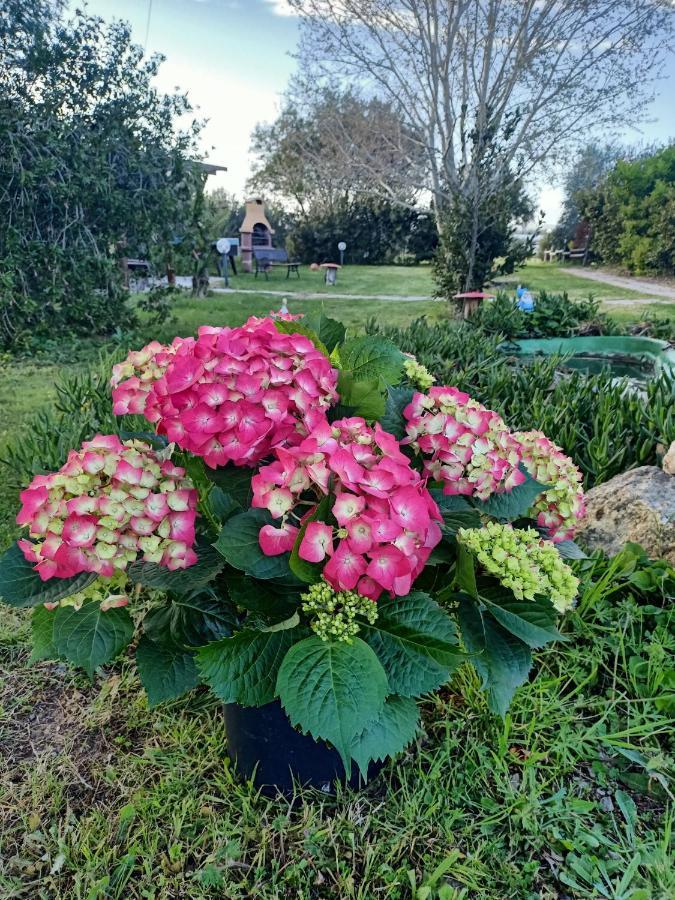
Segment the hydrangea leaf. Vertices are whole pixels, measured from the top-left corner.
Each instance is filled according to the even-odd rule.
[[[454,624],[446,612],[426,594],[418,591],[404,597],[378,602],[378,618],[374,625],[365,624],[361,626],[361,633],[377,655],[386,672],[392,692],[409,697],[416,696],[433,690],[445,682],[464,657],[458,648]]]
[[[379,716],[367,725],[361,733],[352,741],[351,755],[357,764],[364,780],[367,776],[369,762],[377,760],[384,760],[397,754],[412,742],[419,728],[419,710],[414,699],[391,694],[386,699]]]
[[[234,514],[239,512],[243,509],[236,499],[215,484],[208,495],[208,503],[213,514],[222,524]]]
[[[572,540],[564,540],[556,543],[555,546],[560,555],[563,559],[589,559],[588,555]]]
[[[277,678],[277,691],[283,706],[292,724],[311,734],[314,738],[329,741],[340,754],[348,777],[351,773],[351,751],[354,740],[370,722],[380,715],[388,690],[387,676],[380,662],[370,646],[357,637],[352,643],[324,641],[312,635],[291,647],[283,661]]]
[[[224,703],[239,703],[245,706],[261,706],[275,699],[275,689],[279,668],[289,649],[302,633],[292,628],[265,632],[249,629],[241,631],[233,636],[208,644],[197,651],[197,666],[202,678],[211,688],[217,697]]]
[[[379,420],[385,411],[385,394],[386,384],[381,377],[377,377],[365,379],[356,379],[350,371],[341,371],[338,378],[337,389],[340,396],[340,403],[332,418],[341,418],[347,416],[360,416],[369,421]]]
[[[230,603],[221,599],[214,590],[209,589],[172,597],[164,606],[152,609],[146,616],[143,622],[144,633],[154,642],[168,644],[172,643],[183,646],[196,647],[229,635],[237,624],[235,612]]]
[[[289,552],[276,556],[266,556],[260,547],[259,538],[260,529],[266,524],[277,524],[266,510],[250,509],[244,513],[231,517],[225,524],[214,546],[232,567],[256,578],[263,579],[280,578],[289,574]]]
[[[229,573],[227,582],[230,598],[234,604],[270,622],[280,622],[290,617],[299,605],[298,585],[291,588],[269,581],[259,582],[252,578],[236,573]]]
[[[175,699],[196,687],[199,682],[199,677],[192,654],[176,646],[156,643],[143,634],[136,650],[136,660],[139,676],[148,697],[149,705],[154,706],[164,701]]]
[[[509,592],[499,592],[489,598],[481,594],[481,599],[499,623],[531,648],[538,648],[554,640],[568,640],[555,628],[556,612],[550,601],[544,598],[533,600],[518,600]]]
[[[410,386],[388,386],[384,413],[380,419],[380,423],[383,429],[400,440],[406,435],[406,423],[402,412],[412,400],[413,395],[417,392]]]
[[[473,597],[477,597],[477,588],[474,557],[463,545],[459,544],[457,550],[456,576],[459,587]]]
[[[45,659],[53,659],[59,657],[53,639],[53,634],[55,614],[55,610],[49,610],[41,605],[33,608],[31,619],[32,650],[30,658],[30,663]]]
[[[486,501],[472,500],[474,507],[483,515],[491,516],[498,519],[511,521],[526,515],[537,497],[546,489],[546,485],[540,483],[530,476],[521,464],[520,470],[526,477],[525,481],[508,492],[492,494]]]
[[[252,496],[251,480],[255,470],[245,467],[237,467],[231,464],[214,469],[204,464],[204,472],[207,478],[235,500],[244,510],[249,508]]]
[[[165,566],[154,563],[144,562],[140,560],[131,564],[127,570],[130,580],[134,583],[160,590],[171,591],[177,593],[185,593],[192,592],[206,585],[226,566],[222,556],[212,545],[196,545],[195,550],[198,557],[198,562],[188,568],[171,571]]]
[[[479,607],[477,603],[468,597],[462,597],[459,604],[458,617],[463,640],[466,647],[472,654],[470,660],[483,680],[483,689],[487,691],[488,705],[491,710],[503,717],[508,709],[516,689],[526,681],[532,664],[531,652],[527,646],[514,635],[499,624],[487,609]]]
[[[71,606],[61,607],[55,613],[53,639],[58,654],[74,664],[83,668],[91,677],[97,668],[112,659],[130,642],[134,631],[133,622],[126,608],[113,608],[103,612],[97,602],[86,603],[78,610]]]
[[[340,344],[344,341],[346,332],[345,326],[340,322],[325,315],[323,309],[317,309],[306,313],[303,321],[306,326],[317,334],[320,340],[326,347],[328,351],[332,352],[336,346]]]
[[[352,339],[343,344],[340,350],[340,359],[342,368],[350,371],[355,381],[382,377],[387,384],[395,385],[401,380],[405,358],[404,354],[389,340],[380,336],[367,335]]]
[[[33,607],[48,602],[56,602],[81,591],[96,580],[98,576],[94,573],[81,573],[71,578],[53,578],[43,581],[33,567],[25,558],[18,544],[14,543],[0,558],[0,597],[7,605],[17,608]]]

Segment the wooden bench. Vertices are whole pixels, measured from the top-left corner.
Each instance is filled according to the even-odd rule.
[[[257,278],[259,272],[265,275],[266,281],[270,270],[275,267],[286,267],[287,272],[286,276],[287,280],[292,272],[299,278],[299,273],[300,261],[289,260],[287,251],[283,248],[259,247],[254,247],[252,251],[255,261],[255,277]]]

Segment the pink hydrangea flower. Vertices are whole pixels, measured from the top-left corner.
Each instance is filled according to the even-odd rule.
[[[251,318],[239,328],[200,327],[196,341],[177,339],[171,347],[158,349],[150,344],[137,359],[133,355],[113,377],[114,412],[141,412],[151,421],[157,423],[157,430],[184,449],[202,458],[213,468],[229,463],[252,466],[264,459],[275,447],[296,445],[325,419],[325,412],[337,399],[336,386],[337,374],[326,357],[302,334],[281,334],[270,319]],[[121,381],[131,371],[131,377]]]
[[[296,447],[277,448],[274,462],[261,468],[252,480],[254,507],[265,508],[281,523],[281,529],[296,528],[316,513],[316,504],[307,498],[313,495],[317,501],[326,496],[331,498],[330,511],[320,520],[309,519],[298,551],[300,558],[317,563],[324,563],[323,576],[335,590],[355,590],[375,601],[384,590],[393,596],[405,596],[422,570],[433,548],[441,539],[440,514],[419,473],[411,467],[397,440],[377,425],[372,429],[360,418],[348,418],[330,424],[324,420]],[[261,529],[259,540],[262,551],[269,556],[283,551],[269,541],[275,526],[267,525]]]
[[[67,578],[82,572],[92,572],[108,577],[123,570],[138,558],[163,565],[172,570],[190,566],[198,560],[194,550],[197,492],[183,469],[160,457],[147,445],[138,441],[121,442],[118,437],[98,435],[91,441],[85,442],[79,451],[71,451],[65,464],[58,472],[36,476],[21,496],[22,505],[16,523],[28,526],[29,538],[18,542],[27,560],[35,564],[35,569],[43,580],[55,577]]]
[[[523,463],[531,476],[541,483],[548,487],[536,500],[529,514],[536,517],[538,525],[547,530],[549,538],[555,542],[572,539],[575,534],[579,523],[586,513],[581,473],[570,458],[566,456],[560,448],[539,431],[517,432],[514,436],[521,446]]]
[[[432,387],[426,394],[416,393],[404,412],[406,422],[407,442],[424,457],[424,472],[435,481],[443,483],[444,494],[474,496],[483,501],[496,492],[509,491],[526,479],[519,469],[522,449],[498,414],[487,409],[464,393],[453,387]]]

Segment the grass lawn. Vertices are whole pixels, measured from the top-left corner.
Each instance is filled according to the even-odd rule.
[[[639,292],[591,281],[574,275],[574,267],[542,262],[536,258],[528,261],[527,265],[512,275],[499,279],[499,285],[508,288],[521,284],[535,293],[543,290],[553,293],[567,292],[571,298],[586,297],[591,293],[601,300],[612,299],[635,299],[650,296]]]
[[[274,268],[266,281],[263,275],[241,274],[230,277],[230,286],[237,289],[254,291],[258,289],[280,291],[292,293],[332,293],[372,295],[411,295],[431,297],[433,290],[430,265],[409,266],[346,266],[339,271],[336,286],[325,285],[323,269],[314,273],[307,265],[300,268],[300,279],[293,276],[286,280],[286,269]],[[213,279],[214,284],[222,284],[222,280]]]
[[[614,588],[611,577],[604,589],[593,586],[599,573],[583,580],[579,605],[561,626],[571,639],[536,654],[535,669],[504,722],[488,713],[473,670],[463,666],[447,687],[424,704],[423,734],[364,791],[329,798],[314,792],[300,792],[294,802],[267,800],[236,779],[226,757],[221,708],[205,691],[150,711],[129,655],[91,680],[58,662],[29,662],[29,611],[0,608],[0,897],[34,900],[208,900],[212,898],[271,900],[525,900],[600,897],[651,900],[675,896],[675,875],[669,850],[673,821],[666,739],[673,726],[661,675],[674,648],[660,595],[641,603]],[[60,370],[84,365],[97,351],[94,344],[40,362],[26,361],[0,368],[3,437],[15,432],[31,412],[56,398],[53,383]],[[272,298],[239,294],[175,302],[176,321],[120,338],[119,347],[193,332],[199,324],[236,324],[279,305]],[[419,315],[445,316],[444,303],[331,300],[325,309],[355,329],[371,315],[400,325]],[[6,492],[0,492],[0,538],[14,511]],[[290,308],[302,312],[317,302],[297,299]]]

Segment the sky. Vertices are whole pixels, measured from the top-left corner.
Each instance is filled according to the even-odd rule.
[[[87,10],[106,19],[124,19],[131,23],[134,39],[150,53],[161,52],[166,58],[158,77],[158,86],[167,92],[178,88],[187,93],[200,118],[209,119],[201,140],[207,160],[227,167],[229,171],[209,177],[208,190],[219,186],[242,196],[251,165],[249,153],[250,133],[257,122],[273,120],[279,111],[282,93],[295,67],[292,55],[298,39],[298,20],[291,15],[285,0],[87,0]],[[626,124],[625,142],[662,142],[675,136],[675,57],[671,56],[666,73],[669,79],[659,86],[659,95],[650,110],[650,121],[638,131]],[[562,194],[553,177],[540,188],[539,204],[546,214],[546,226],[552,227],[558,218]]]

